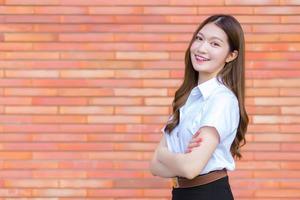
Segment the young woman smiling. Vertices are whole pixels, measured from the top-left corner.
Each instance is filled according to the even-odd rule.
[[[172,105],[174,111],[166,124],[162,129],[163,136],[153,155],[150,165],[150,171],[154,175],[173,179],[172,200],[232,200],[233,196],[229,182],[227,170],[235,170],[235,158],[241,158],[240,148],[246,143],[245,136],[248,124],[248,117],[245,109],[244,100],[245,81],[244,50],[244,33],[238,21],[232,15],[213,15],[202,22],[195,32],[185,53],[185,72],[183,82],[176,92]]]

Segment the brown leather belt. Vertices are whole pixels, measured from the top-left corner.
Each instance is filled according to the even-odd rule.
[[[227,176],[227,170],[224,168],[225,169],[212,171],[206,174],[200,175],[192,179],[188,179],[181,177],[176,177],[172,178],[173,186],[173,188],[185,188],[197,186],[206,184]]]

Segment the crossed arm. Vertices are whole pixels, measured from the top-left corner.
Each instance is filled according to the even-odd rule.
[[[163,136],[159,144],[154,153],[154,155],[150,163],[150,170],[153,175],[157,175],[165,178],[178,176],[187,178],[191,179],[198,175],[202,170],[205,166],[215,150],[219,142],[219,136],[216,129],[212,127],[205,126],[199,129],[197,133],[201,133],[194,136],[189,146],[194,148],[192,151],[185,153],[173,153],[168,150],[164,137]],[[193,142],[194,143],[197,140],[201,140],[201,144],[202,145],[193,147]]]

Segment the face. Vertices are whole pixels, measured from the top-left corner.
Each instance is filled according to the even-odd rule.
[[[237,55],[237,51],[231,52],[229,51],[230,49],[227,36],[225,32],[220,28],[213,23],[209,23],[204,26],[198,33],[195,39],[190,48],[191,61],[194,69],[200,73],[198,83],[203,82],[217,75],[217,73],[225,66],[225,62],[229,62],[233,60]]]

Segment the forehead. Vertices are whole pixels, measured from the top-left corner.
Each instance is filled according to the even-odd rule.
[[[222,39],[223,41],[227,41],[227,36],[225,32],[223,30],[213,23],[208,23],[210,24],[207,24],[199,30],[198,34],[200,33],[204,35],[207,38],[216,37]]]

